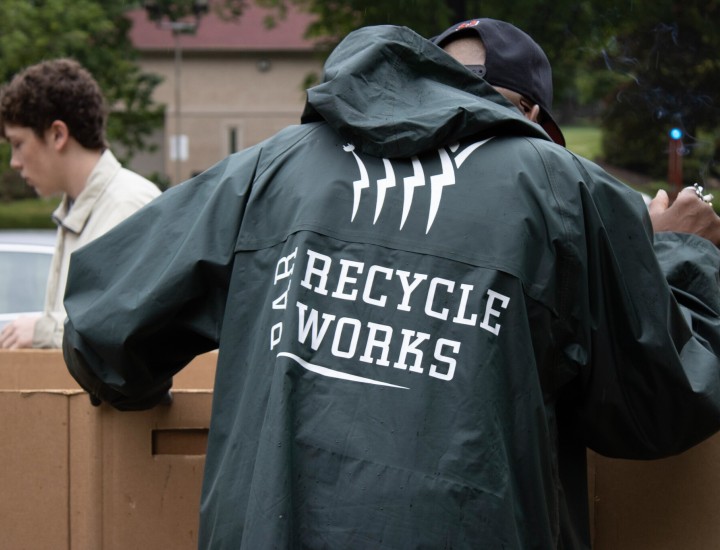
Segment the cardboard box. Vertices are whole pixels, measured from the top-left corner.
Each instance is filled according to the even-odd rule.
[[[637,461],[610,459],[593,453],[589,454],[594,487],[594,550],[706,550],[720,546],[720,433],[701,444],[678,456],[654,461]]]
[[[173,404],[150,411],[125,413],[109,409],[103,413],[101,475],[93,477],[102,479],[102,545],[98,546],[95,540],[84,548],[152,548],[197,549],[200,495],[210,415],[211,395],[207,390],[182,390],[176,392]],[[71,473],[71,479],[78,480],[85,472],[81,468]],[[97,529],[77,529],[96,536]],[[70,463],[80,465],[83,461],[77,460]],[[78,522],[82,522],[82,517],[74,517]]]
[[[0,390],[22,390],[45,389],[59,390],[70,389],[75,390],[80,388],[67,370],[60,350],[0,350]],[[212,351],[197,357],[174,377],[173,384],[174,389],[213,389],[218,351]]]
[[[0,530],[3,548],[34,550],[144,548],[196,549],[199,502],[211,408],[215,355],[206,356],[187,368],[196,370],[176,381],[173,404],[139,412],[119,412],[106,405],[93,408],[86,393],[79,389],[65,369],[60,352],[0,352],[0,443],[0,484],[3,488],[3,497],[0,501]],[[198,389],[182,388],[193,381],[206,387]]]
[[[124,413],[105,406],[96,409],[68,374],[59,351],[0,351],[0,486],[4,489],[0,505],[1,547],[22,550],[103,550],[147,548],[196,549],[200,493],[210,416],[217,353],[200,356],[174,379],[174,404],[148,411]],[[588,463],[591,527],[595,550],[703,550],[720,547],[720,467],[720,433],[680,456],[656,461],[633,461],[610,459],[588,452]]]
[[[53,393],[33,394],[1,391],[0,396],[0,440],[2,444],[0,451],[0,484],[3,496],[0,500],[0,531],[5,546],[21,550],[39,550],[61,548],[69,548],[68,503],[70,484],[68,473],[68,395],[59,392]]]

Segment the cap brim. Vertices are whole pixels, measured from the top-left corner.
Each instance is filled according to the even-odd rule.
[[[559,127],[551,117],[546,113],[544,113],[545,120],[540,124],[546,132],[554,142],[564,147],[566,146],[566,142],[563,134]]]

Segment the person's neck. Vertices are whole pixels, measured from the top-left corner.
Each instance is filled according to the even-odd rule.
[[[66,183],[65,191],[69,198],[74,201],[85,188],[89,177],[103,154],[103,150],[89,150],[78,146],[69,152],[67,167],[64,174]]]

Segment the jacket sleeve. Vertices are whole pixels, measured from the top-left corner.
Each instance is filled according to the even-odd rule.
[[[581,257],[587,272],[576,281],[571,321],[574,326],[575,341],[564,348],[565,359],[579,366],[581,385],[570,399],[575,401],[573,416],[578,433],[593,450],[609,456],[648,459],[680,453],[720,430],[720,298],[719,285],[720,253],[712,243],[695,235],[674,233],[653,234],[648,214],[640,197],[593,165],[581,167],[585,184],[581,192],[584,232]]]
[[[112,200],[96,204],[96,210],[92,213],[97,222],[92,229],[87,231],[84,236],[89,240],[93,240],[101,236],[140,209],[154,198],[160,195],[160,191],[153,186],[141,190],[125,191],[126,195],[117,197]],[[46,311],[38,319],[35,326],[32,344],[34,348],[62,348],[64,325],[66,317],[65,309],[53,311]]]
[[[47,312],[38,318],[35,325],[32,344],[33,348],[61,348],[63,336],[63,325],[65,318],[64,312]]]
[[[218,346],[233,263],[235,245],[258,159],[252,149],[225,160],[193,179],[169,190],[138,213],[72,255],[65,297],[67,316],[63,346],[65,360],[72,375],[91,395],[120,409],[149,408],[160,402],[170,388],[172,376],[195,356]]]

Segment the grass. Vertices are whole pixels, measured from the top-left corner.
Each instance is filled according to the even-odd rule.
[[[602,150],[601,142],[602,138],[602,134],[599,128],[591,126],[571,126],[561,128],[566,139],[568,149],[581,156],[594,161],[600,157]]]
[[[0,202],[0,229],[21,229],[52,228],[56,227],[51,218],[52,213],[59,203],[59,198],[45,199],[27,199],[8,202]]]

